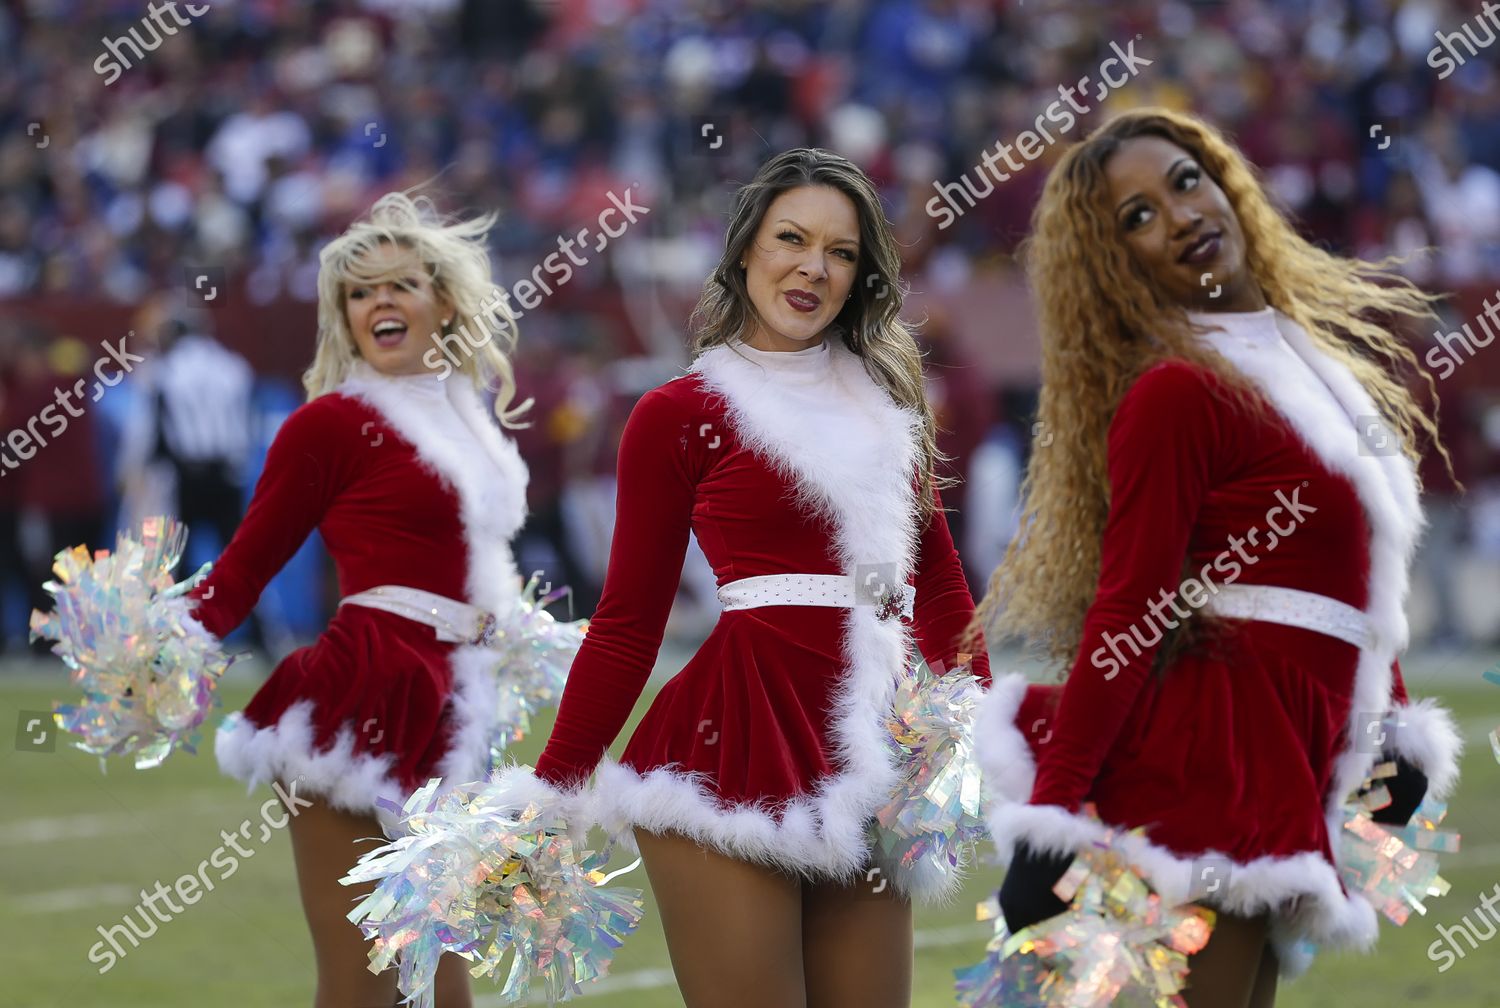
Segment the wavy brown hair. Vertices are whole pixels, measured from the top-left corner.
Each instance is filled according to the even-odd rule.
[[[1108,427],[1124,393],[1141,373],[1164,358],[1182,359],[1210,370],[1226,383],[1237,399],[1255,409],[1270,408],[1237,370],[1200,340],[1185,308],[1158,292],[1127,250],[1108,204],[1107,161],[1128,139],[1144,136],[1161,137],[1188,152],[1225,193],[1246,237],[1248,270],[1269,304],[1300,324],[1321,350],[1350,369],[1399,438],[1406,456],[1416,463],[1419,430],[1448,458],[1437,439],[1435,421],[1421,409],[1398,374],[1419,372],[1415,355],[1390,328],[1397,318],[1434,319],[1431,296],[1394,272],[1395,259],[1367,262],[1333,255],[1307,242],[1272,204],[1244,156],[1211,126],[1192,116],[1160,108],[1145,108],[1122,113],[1063,154],[1046,183],[1022,252],[1039,311],[1042,350],[1039,431],[1052,439],[1033,453],[1022,485],[1020,530],[992,576],[972,629],[1027,641],[1058,662],[1071,662],[1080,646],[1083,620],[1098,585],[1101,539],[1110,501],[1105,452]],[[1434,395],[1432,378],[1420,371]]]
[[[925,398],[921,353],[909,328],[899,317],[907,291],[900,277],[901,251],[872,182],[859,167],[844,157],[822,149],[797,148],[768,159],[750,182],[737,191],[722,256],[705,285],[692,317],[697,323],[692,348],[694,358],[710,348],[742,339],[759,320],[747,289],[745,274],[735,266],[745,256],[770,204],[783,192],[806,186],[828,186],[845,194],[853,202],[859,223],[859,258],[852,295],[831,323],[845,347],[864,360],[867,372],[898,404],[920,416],[922,430],[918,466],[923,493],[918,503],[923,522],[932,516],[932,492],[949,482],[937,476],[934,468],[945,459],[937,450],[934,416]]]

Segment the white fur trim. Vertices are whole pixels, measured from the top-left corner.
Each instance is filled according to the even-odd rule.
[[[1000,825],[993,817],[1007,815],[1010,806],[1027,804],[1035,781],[1036,766],[1025,736],[1015,723],[1028,683],[1022,675],[1014,673],[993,679],[991,688],[982,699],[976,713],[974,732],[976,754],[982,773],[986,817],[992,836]],[[1001,863],[1008,864],[1011,856],[1011,846],[996,846]]]
[[[908,583],[914,570],[917,538],[914,484],[919,418],[896,404],[869,376],[862,359],[831,339],[826,373],[815,378],[774,374],[728,345],[713,348],[698,358],[692,369],[721,401],[741,443],[787,478],[796,489],[795,505],[829,519],[837,556],[845,574],[855,575],[882,564],[896,583]],[[897,785],[898,768],[885,740],[885,723],[910,647],[910,634],[901,620],[879,621],[872,605],[858,605],[847,610],[843,649],[846,664],[843,681],[831,701],[833,742],[843,759],[843,771],[820,780],[815,790],[772,811],[760,805],[725,806],[693,777],[663,766],[643,775],[606,760],[597,772],[595,799],[602,826],[632,847],[629,826],[680,831],[736,857],[820,876],[843,879],[860,871],[869,859],[866,826]]]
[[[349,725],[341,727],[329,749],[315,749],[312,719],[313,701],[305,699],[289,706],[275,725],[259,728],[236,712],[225,718],[215,735],[215,754],[222,772],[246,782],[251,789],[278,780],[287,782],[299,779],[308,792],[321,796],[330,806],[356,813],[375,813],[380,797],[399,803],[405,799],[405,792],[391,775],[392,757],[353,752],[353,731]]]
[[[1396,721],[1392,748],[1422,771],[1428,777],[1428,795],[1435,800],[1446,800],[1457,782],[1459,770],[1458,760],[1463,748],[1463,742],[1449,711],[1429,697],[1409,704],[1399,705],[1394,710]]]
[[[526,517],[525,493],[529,474],[513,442],[503,434],[470,381],[461,375],[444,380],[435,376],[385,377],[367,366],[358,366],[337,391],[371,405],[415,449],[420,462],[452,488],[458,499],[467,549],[465,601],[494,613],[504,613],[519,604],[520,582],[508,543]],[[450,783],[470,783],[483,775],[488,765],[488,740],[499,714],[494,652],[461,645],[451,655],[456,730],[453,747],[440,762],[440,771]],[[451,410],[432,392],[436,386]],[[477,443],[481,452],[464,449]]]

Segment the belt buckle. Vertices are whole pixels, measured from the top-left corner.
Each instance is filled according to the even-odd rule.
[[[877,619],[883,622],[898,616],[902,615],[904,598],[898,587],[887,590],[878,600]]]
[[[493,613],[485,612],[477,618],[475,631],[468,643],[475,646],[486,647],[492,646],[497,636],[497,620]]]

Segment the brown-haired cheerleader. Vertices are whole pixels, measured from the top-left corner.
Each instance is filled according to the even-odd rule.
[[[1185,114],[1145,108],[1115,118],[1065,154],[1052,172],[1035,215],[1027,262],[1042,317],[1041,423],[1049,441],[1036,449],[1025,479],[1022,530],[993,577],[980,619],[1043,646],[1072,667],[1062,688],[1027,687],[1017,676],[996,682],[978,726],[996,844],[1010,862],[999,903],[1012,932],[1064,911],[1052,888],[1072,858],[1110,835],[1167,905],[1194,901],[1218,911],[1209,943],[1189,959],[1188,1005],[1236,1008],[1273,1004],[1277,976],[1306,967],[1305,947],[1370,947],[1377,916],[1367,895],[1341,878],[1347,804],[1383,758],[1400,768],[1374,821],[1403,826],[1426,794],[1438,800],[1455,786],[1459,740],[1447,712],[1430,701],[1409,701],[1395,660],[1407,642],[1408,567],[1422,522],[1415,471],[1416,436],[1436,433],[1396,374],[1416,360],[1383,322],[1430,317],[1430,298],[1383,266],[1330,255],[1301,238],[1271,203],[1242,156],[1208,124]]]
[[[909,1003],[913,940],[910,898],[950,893],[958,878],[945,870],[924,878],[890,861],[875,820],[901,787],[902,772],[887,725],[914,647],[956,688],[962,639],[974,608],[935,490],[933,420],[924,401],[919,349],[898,316],[901,300],[898,251],[871,180],[845,157],[803,148],[772,157],[738,194],[724,249],[700,300],[694,362],[687,373],[646,394],[633,410],[620,443],[617,520],[603,596],[573,667],[536,775],[558,805],[597,771],[592,806],[605,828],[640,847],[684,1001],[693,1008],[826,1005],[902,1008]],[[603,758],[648,682],[674,596],[691,528],[716,572],[724,613],[702,648],[657,694],[618,762]],[[987,660],[979,654],[971,668],[987,684]]]

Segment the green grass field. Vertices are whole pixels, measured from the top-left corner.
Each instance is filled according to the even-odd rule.
[[[4,816],[0,823],[0,874],[6,899],[0,906],[5,965],[2,1004],[16,1008],[193,1008],[205,1005],[278,1008],[310,1004],[313,968],[285,831],[241,841],[252,853],[231,876],[167,923],[102,975],[88,957],[102,927],[117,923],[159,879],[168,887],[224,844],[219,833],[258,817],[269,790],[252,796],[217,772],[211,752],[174,756],[156,770],[141,772],[117,761],[102,775],[97,760],[60,744],[51,752],[25,748],[26,712],[48,710],[53,699],[73,699],[60,664],[0,666],[5,724],[16,727],[0,753]],[[1446,825],[1463,833],[1463,851],[1445,861],[1453,891],[1403,928],[1386,927],[1376,956],[1323,956],[1306,977],[1282,987],[1281,1006],[1441,1004],[1446,1008],[1500,1007],[1500,936],[1481,946],[1441,974],[1426,954],[1438,924],[1453,925],[1500,881],[1500,772],[1484,734],[1500,723],[1500,688],[1480,678],[1498,656],[1475,653],[1441,660],[1413,656],[1404,666],[1414,693],[1442,696],[1457,714],[1468,742],[1463,781]],[[974,923],[973,906],[997,885],[998,872],[984,868],[952,906],[918,912],[914,1005],[923,1008],[952,1005],[951,971],[980,957],[987,926]],[[648,896],[646,920],[621,951],[611,974],[587,1002],[605,1008],[679,1005],[661,932]],[[230,711],[242,704],[253,683],[228,683],[224,699]],[[545,737],[545,727],[516,750],[518,760],[532,761]],[[476,1002],[487,1008],[500,1004],[490,981],[476,983]],[[646,888],[643,871],[618,880]]]

